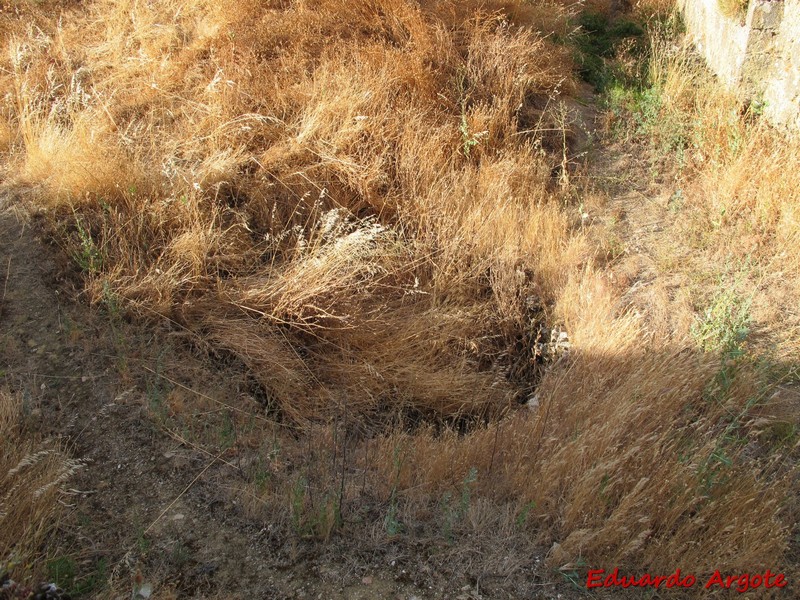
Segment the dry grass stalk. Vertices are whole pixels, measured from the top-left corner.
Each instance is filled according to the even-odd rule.
[[[19,581],[26,581],[41,573],[43,566],[41,561],[43,544],[58,512],[57,502],[62,492],[62,486],[84,466],[82,462],[70,459],[58,448],[36,443],[25,433],[21,423],[21,403],[18,397],[5,390],[0,390],[0,437],[3,441],[0,450],[0,522],[0,567],[7,569],[10,575]]]

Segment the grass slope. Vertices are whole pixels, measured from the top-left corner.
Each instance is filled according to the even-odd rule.
[[[797,313],[783,295],[762,292],[765,282],[781,279],[785,295],[797,288],[798,150],[721,91],[650,22],[650,40],[633,22],[571,15],[561,3],[500,1],[310,0],[236,3],[235,8],[197,0],[144,2],[19,3],[0,20],[7,43],[0,80],[9,93],[0,103],[0,143],[9,190],[48,212],[52,234],[81,269],[89,299],[115,314],[167,324],[210,355],[240,361],[258,382],[271,418],[279,422],[297,470],[276,463],[268,487],[255,482],[248,488],[255,513],[281,517],[288,532],[325,539],[348,530],[342,507],[366,503],[381,515],[374,521],[386,537],[411,536],[414,522],[452,543],[465,533],[507,528],[547,545],[551,567],[592,565],[664,572],[687,566],[698,573],[780,566],[793,533],[796,434],[774,438],[787,421],[770,408],[777,385],[790,381],[798,343]],[[593,83],[607,96],[609,131],[671,165],[686,205],[659,244],[663,277],[677,275],[697,283],[696,323],[652,335],[652,319],[625,304],[629,286],[615,276],[615,256],[585,206],[602,207],[603,190],[575,171],[569,107],[577,93],[575,55],[603,76]],[[712,259],[741,256],[743,243],[751,244],[741,287],[722,295],[707,277]],[[602,40],[575,26],[594,22],[604,33]],[[671,250],[676,245],[697,250],[697,262]],[[274,431],[264,432],[261,444],[274,444]],[[669,312],[668,299],[651,310]]]

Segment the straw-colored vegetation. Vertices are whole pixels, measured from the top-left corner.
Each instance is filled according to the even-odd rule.
[[[730,18],[739,20],[743,23],[748,11],[749,0],[718,0],[718,4],[723,14]]]
[[[0,577],[8,576],[19,581],[28,581],[43,574],[43,542],[53,526],[59,508],[58,501],[65,483],[84,465],[79,461],[69,459],[59,447],[53,444],[37,443],[24,428],[21,399],[0,388],[0,438],[3,442],[0,448],[0,558]]]
[[[341,506],[374,502],[386,535],[410,534],[412,522],[452,536],[461,531],[501,526],[522,529],[550,550],[550,564],[663,570],[689,565],[696,573],[783,565],[794,516],[796,434],[772,405],[777,385],[793,378],[800,328],[793,299],[800,290],[800,149],[760,122],[756,105],[742,111],[686,54],[654,35],[648,76],[607,86],[614,133],[676,166],[684,203],[659,251],[665,273],[684,277],[696,294],[695,314],[654,335],[653,316],[631,310],[605,238],[587,224],[583,204],[604,194],[575,172],[568,99],[577,95],[573,16],[563,3],[507,1],[314,0],[220,3],[195,0],[59,2],[17,3],[0,15],[4,51],[0,82],[8,93],[0,103],[0,143],[9,190],[48,212],[51,233],[82,271],[90,300],[138,319],[168,322],[202,349],[244,363],[263,389],[272,417],[299,433],[293,470],[270,466],[271,485],[247,490],[254,508],[325,540],[342,527]],[[342,443],[336,433],[350,425],[347,466],[312,458]],[[736,265],[736,286],[712,276],[720,261]],[[651,313],[666,314],[674,307],[665,298]]]

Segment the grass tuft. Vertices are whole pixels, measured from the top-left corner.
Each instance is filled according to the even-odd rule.
[[[36,583],[36,578],[45,575],[43,556],[46,541],[58,514],[58,501],[64,484],[85,466],[81,461],[70,459],[57,447],[37,442],[24,429],[21,399],[5,390],[0,390],[0,438],[2,442],[0,449],[0,534],[0,576],[7,575],[18,582],[27,583]]]

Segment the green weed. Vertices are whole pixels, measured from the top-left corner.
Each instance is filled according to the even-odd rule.
[[[84,224],[82,219],[76,215],[75,218],[75,223],[78,235],[78,246],[77,250],[73,252],[73,258],[83,272],[91,274],[95,274],[99,273],[103,265],[103,259],[102,252],[95,243],[88,228]]]
[[[631,20],[623,19],[613,20],[601,13],[585,12],[578,17],[579,31],[573,38],[576,49],[576,59],[579,66],[579,75],[588,83],[594,86],[596,91],[603,92],[610,86],[626,78],[624,73],[614,61],[621,43],[625,40],[633,40],[635,45],[642,38],[644,31],[641,26]]]
[[[441,503],[442,521],[442,536],[448,543],[452,543],[454,538],[453,534],[454,530],[454,526],[464,518],[468,512],[471,501],[471,487],[477,480],[478,472],[475,467],[471,467],[462,482],[459,492],[458,500],[454,501],[452,493],[447,492],[443,495]]]
[[[775,450],[792,448],[797,442],[800,437],[800,430],[797,423],[793,423],[788,421],[778,421],[768,426],[761,436],[763,442]]]
[[[256,460],[253,472],[251,476],[251,480],[255,486],[258,493],[263,494],[267,491],[268,485],[272,477],[272,476],[263,459],[259,456]]]
[[[529,516],[531,512],[536,506],[536,501],[531,501],[525,504],[515,519],[515,523],[517,527],[521,528],[527,523]]]
[[[120,300],[118,295],[114,291],[107,280],[104,280],[102,288],[102,303],[106,308],[112,320],[118,320],[122,312]]]
[[[66,556],[60,556],[47,562],[46,566],[48,580],[74,597],[88,596],[96,593],[104,587],[108,577],[108,563],[104,558],[97,561],[92,571],[86,575],[80,576],[76,561],[72,557]]]
[[[400,446],[395,446],[393,453],[393,467],[394,472],[390,497],[389,502],[389,509],[384,520],[384,525],[388,535],[393,536],[402,533],[404,527],[398,518],[399,508],[397,494],[397,487],[401,470],[404,462],[404,454]]]
[[[459,129],[462,136],[462,152],[465,157],[469,158],[472,148],[480,143],[480,140],[488,134],[486,131],[482,132],[472,133],[469,128],[466,117],[466,113],[462,111],[461,122]]]
[[[461,109],[459,130],[461,134],[461,152],[466,158],[470,157],[472,149],[479,144],[481,140],[487,136],[489,132],[471,132],[467,118],[469,93],[466,74],[462,70],[457,77],[456,82],[457,93],[459,98],[459,104]]]
[[[190,557],[190,550],[182,541],[177,541],[170,552],[169,561],[171,565],[179,569],[183,568],[189,563]]]
[[[579,556],[577,560],[572,565],[570,568],[566,568],[558,569],[557,572],[576,589],[584,591],[583,583],[584,579],[578,570],[588,565],[583,558]]]
[[[292,526],[296,533],[302,534],[303,517],[305,512],[305,500],[306,496],[307,480],[301,476],[295,482],[291,489],[290,496],[290,506]]]
[[[70,591],[73,589],[75,581],[77,569],[76,562],[71,557],[65,556],[61,556],[48,561],[46,567],[47,569],[48,579],[61,588]]]
[[[150,378],[148,377],[146,383],[146,395],[148,402],[148,408],[158,424],[164,424],[167,420],[168,415],[167,398],[171,390],[160,376],[162,357],[159,355],[155,371]]]
[[[219,436],[220,442],[219,446],[223,449],[227,449],[233,447],[236,441],[236,432],[233,420],[229,411],[225,411],[223,418],[223,421],[220,427]]]
[[[717,351],[722,353],[725,358],[737,358],[743,354],[743,345],[749,332],[750,318],[750,301],[741,297],[732,289],[728,288],[721,291],[716,295],[692,328],[692,333],[699,346],[707,352]]]
[[[291,522],[295,533],[303,537],[310,537],[327,541],[335,530],[341,527],[343,522],[338,494],[326,493],[315,501],[309,493],[309,484],[306,478],[301,476],[295,482],[290,491],[290,500]]]
[[[398,517],[399,508],[396,495],[396,491],[393,489],[390,499],[389,506],[384,522],[384,526],[386,531],[389,536],[393,537],[403,532],[404,528]]]
[[[135,527],[136,531],[136,546],[140,554],[144,555],[147,554],[151,547],[152,543],[147,537],[145,532],[145,528],[137,518],[137,522]]]

